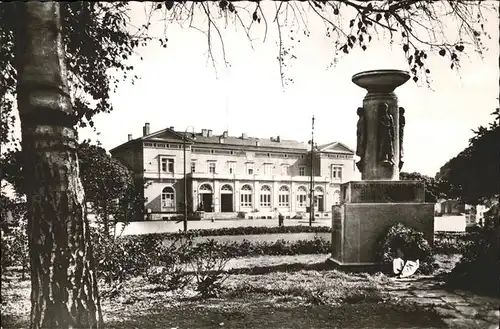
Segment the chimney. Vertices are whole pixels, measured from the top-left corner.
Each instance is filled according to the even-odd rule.
[[[248,136],[247,133],[242,133],[241,139],[247,139]]]
[[[146,136],[150,134],[150,125],[149,123],[145,123],[144,127],[143,128],[143,136]]]
[[[277,135],[276,142],[280,142],[280,136],[278,136]]]
[[[132,140],[132,134],[128,134],[128,141]]]
[[[174,130],[174,126],[170,126],[169,128],[170,130]]]
[[[207,137],[207,129],[202,129],[202,132],[201,133],[203,137]]]
[[[212,130],[209,129],[207,132],[207,137],[212,137]]]
[[[226,138],[228,137],[228,131],[224,131],[223,133],[223,137]]]
[[[255,144],[255,146],[260,146],[260,142],[258,141],[256,141]]]

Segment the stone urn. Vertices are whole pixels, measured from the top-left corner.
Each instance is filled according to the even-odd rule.
[[[387,69],[385,70],[373,70],[361,72],[357,74],[352,77],[352,82],[362,88],[366,89],[370,93],[391,93],[398,87],[402,85],[408,81],[410,77],[409,73],[407,71]]]
[[[352,82],[368,91],[363,101],[366,141],[361,161],[363,164],[361,173],[363,180],[399,180],[400,157],[399,136],[399,115],[398,100],[394,90],[408,81],[410,77],[408,71],[386,69],[388,70],[373,70],[361,72],[352,76]],[[394,127],[393,154],[393,158],[389,161],[381,161],[381,156],[379,150],[379,146],[381,142],[379,134],[379,123],[381,119],[380,105],[387,104],[389,114],[392,118]]]

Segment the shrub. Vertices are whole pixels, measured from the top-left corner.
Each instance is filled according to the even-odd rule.
[[[146,236],[139,239],[111,239],[105,237],[96,230],[93,230],[91,234],[96,264],[96,269],[98,277],[104,279],[105,283],[111,286],[122,282],[129,277],[144,274],[146,270],[158,261],[152,251],[156,250],[162,240],[152,235]]]
[[[208,236],[224,236],[247,235],[279,234],[280,233],[331,233],[331,228],[327,226],[298,226],[287,226],[263,227],[259,226],[255,227],[235,227],[212,229],[191,230],[186,233],[182,232],[169,233],[149,234],[147,235],[152,235],[159,239],[175,239],[182,236],[201,236],[199,237]],[[123,239],[135,239],[137,236],[128,236]],[[145,234],[140,236],[146,236]]]
[[[23,268],[22,274],[24,278],[25,269],[29,269],[29,264],[28,239],[25,226],[24,225],[20,225],[1,230],[1,265],[2,271],[11,266],[18,266]]]
[[[469,248],[479,237],[478,233],[455,232],[436,232],[434,235],[434,245],[433,249],[434,253],[449,254],[461,254],[465,252],[467,248]]]
[[[392,262],[396,256],[396,252],[399,247],[403,253],[406,260],[414,260],[418,259],[420,263],[419,271],[425,274],[432,273],[437,266],[434,261],[431,248],[428,242],[424,237],[423,233],[414,229],[407,227],[401,223],[397,223],[389,228],[388,232],[381,240],[379,244],[378,256],[383,262],[392,263]]]
[[[484,294],[492,294],[498,296],[499,292],[500,266],[500,239],[500,224],[499,205],[495,204],[485,215],[485,225],[478,234],[473,235],[472,243],[465,248],[462,259],[453,270],[446,278],[448,285],[455,288],[467,289]]]
[[[321,238],[315,237],[315,240],[301,240],[292,242],[281,239],[276,241],[270,242],[265,241],[253,242],[244,239],[244,240],[236,242],[227,242],[221,245],[227,254],[234,258],[239,257],[248,257],[266,255],[286,255],[309,254],[318,254],[329,253],[331,250],[331,243]],[[211,244],[207,242],[198,244],[206,248]]]
[[[196,245],[186,250],[187,251],[184,255],[186,260],[189,262],[188,265],[192,270],[196,285],[195,290],[198,291],[201,297],[205,298],[218,296],[222,291],[222,285],[229,276],[230,274],[224,270],[232,256],[228,249],[228,248],[212,239],[204,243]]]
[[[182,263],[186,261],[193,243],[192,239],[189,237],[182,237],[174,241],[167,241],[155,248],[155,250],[150,250],[151,253],[155,254],[154,258],[156,261],[151,269],[146,272],[146,278],[149,283],[158,285],[158,290],[164,290],[168,291],[173,290],[182,289],[190,283],[191,279],[191,275],[185,272]]]

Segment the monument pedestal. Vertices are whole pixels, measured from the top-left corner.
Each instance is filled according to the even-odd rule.
[[[434,234],[434,203],[425,203],[424,183],[419,181],[406,181],[382,180],[368,181],[350,181],[341,185],[341,206],[333,206],[332,213],[332,253],[331,260],[341,266],[358,266],[381,265],[376,256],[379,241],[382,239],[392,225],[399,223],[423,232],[426,238],[432,246]]]
[[[356,154],[361,158],[357,165],[362,174],[362,181],[353,181],[341,185],[341,205],[332,207],[332,261],[341,266],[352,267],[377,266],[382,265],[377,256],[378,245],[392,225],[399,223],[422,232],[429,243],[433,245],[434,227],[434,203],[425,203],[424,183],[419,181],[399,181],[399,172],[403,163],[403,139],[405,123],[404,108],[398,106],[398,101],[394,90],[409,80],[410,76],[407,71],[393,70],[375,70],[358,73],[352,77],[352,82],[368,91],[363,101],[363,107],[358,109],[359,120],[357,126],[357,147]]]

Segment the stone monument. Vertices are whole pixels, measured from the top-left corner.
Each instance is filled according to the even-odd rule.
[[[332,261],[341,266],[372,265],[380,265],[376,255],[376,250],[379,241],[386,233],[390,226],[399,222],[423,232],[427,240],[432,244],[434,235],[434,204],[425,202],[424,183],[419,181],[399,181],[399,172],[402,165],[403,150],[402,146],[405,121],[403,108],[398,107],[398,100],[394,92],[396,88],[407,82],[410,76],[407,71],[393,70],[376,70],[358,73],[351,78],[354,83],[368,91],[363,101],[363,106],[356,111],[359,117],[357,125],[357,145],[356,154],[360,159],[356,164],[362,175],[362,181],[351,181],[341,185],[341,206],[332,206]]]

